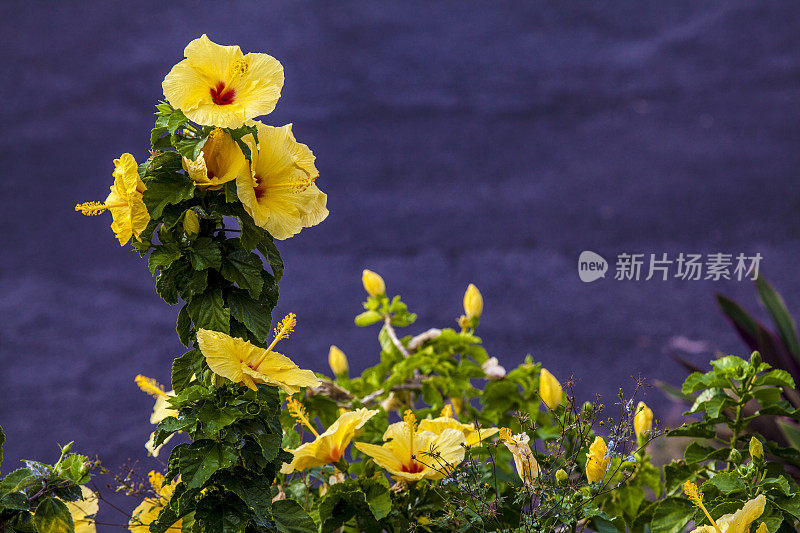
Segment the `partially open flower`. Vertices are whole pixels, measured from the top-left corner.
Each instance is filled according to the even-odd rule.
[[[375,463],[387,470],[395,480],[416,481],[424,478],[431,479],[441,479],[448,472],[461,463],[465,454],[465,436],[460,430],[448,428],[438,435],[430,431],[419,431],[413,413],[408,409],[403,421],[392,424],[388,427],[382,438],[386,441],[383,445],[355,442],[356,449],[373,458]]]
[[[312,371],[301,369],[287,357],[272,350],[278,341],[289,336],[297,322],[294,314],[289,314],[275,330],[275,338],[266,350],[240,338],[232,337],[221,332],[203,329],[199,329],[197,335],[197,343],[211,370],[216,374],[237,383],[241,383],[253,390],[257,390],[256,383],[277,386],[290,395],[301,391],[306,387],[318,387],[320,383]]]
[[[148,479],[153,491],[155,492],[155,496],[146,498],[134,509],[128,527],[131,532],[136,533],[150,533],[149,525],[156,520],[164,507],[168,505],[179,479],[175,479],[172,483],[165,484],[163,475],[152,470],[149,474]],[[180,519],[169,527],[169,531],[180,531],[182,527],[182,519]]]
[[[529,442],[530,438],[526,433],[512,435],[508,428],[503,428],[500,433],[500,437],[513,456],[516,470],[523,483],[527,485],[532,483],[539,475],[539,466],[530,448]]]
[[[73,519],[74,529],[74,533],[95,533],[96,529],[94,516],[99,512],[98,498],[97,494],[85,486],[81,486],[82,500],[78,500],[65,502]]]
[[[588,483],[594,483],[599,481],[604,478],[609,465],[610,459],[606,456],[608,449],[604,439],[598,436],[591,445],[589,451],[586,455],[587,459],[586,466],[586,472]]]
[[[175,396],[174,391],[166,392],[162,386],[155,380],[138,374],[134,380],[141,390],[155,398],[155,404],[150,419],[150,423],[157,426],[161,421],[170,416],[177,417],[179,412],[170,406],[168,400]],[[170,435],[157,447],[154,446],[154,442],[155,432],[152,432],[145,446],[148,451],[153,457],[157,457],[161,449],[174,435],[174,433]]]
[[[162,86],[167,101],[174,107],[179,109],[191,120],[200,124],[238,129],[247,120],[270,113],[275,107],[284,82],[283,66],[273,57],[262,53],[243,54],[239,46],[226,46],[215,44],[204,33],[200,38],[192,40],[184,50],[185,59],[174,66],[164,79]]]
[[[296,142],[291,124],[281,127],[274,127],[255,122],[258,133],[258,146],[250,134],[244,138],[252,153],[251,173],[240,174],[236,179],[238,197],[257,225],[265,229],[276,239],[284,240],[298,233],[304,228],[313,226],[323,221],[328,216],[327,195],[320,190],[315,183],[319,175],[314,163],[315,157],[307,145]]]
[[[245,176],[249,174],[249,167],[242,151],[233,139],[222,130],[217,128],[211,132],[196,160],[191,160],[182,156],[182,166],[195,183],[197,187],[210,190],[218,190],[226,183],[234,180],[241,174]]]
[[[289,399],[289,410],[295,418],[315,435],[315,440],[301,445],[293,450],[289,450],[294,457],[291,463],[285,463],[280,471],[285,474],[338,462],[343,456],[345,450],[361,427],[379,411],[362,408],[354,411],[343,413],[325,432],[320,435],[309,421],[303,409],[295,399]]]
[[[468,446],[474,446],[480,443],[484,439],[493,435],[500,430],[496,427],[476,429],[475,424],[471,423],[468,424],[459,422],[453,415],[452,407],[448,403],[442,411],[440,417],[432,419],[423,419],[419,424],[419,431],[430,431],[438,435],[443,433],[444,429],[456,429],[462,432],[465,437],[465,444]]]
[[[88,202],[76,205],[75,210],[87,216],[98,215],[109,209],[113,218],[111,226],[117,237],[122,247],[134,236],[137,240],[148,224],[151,219],[143,200],[143,193],[147,188],[138,173],[138,166],[133,156],[127,152],[118,159],[114,160],[115,169],[113,173],[114,182],[110,189],[110,193],[104,202]]]

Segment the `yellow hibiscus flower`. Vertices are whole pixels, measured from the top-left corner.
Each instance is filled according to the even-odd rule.
[[[244,137],[252,152],[251,175],[240,174],[236,179],[238,197],[257,225],[265,229],[276,239],[284,240],[300,232],[303,228],[313,226],[323,221],[328,216],[327,195],[320,190],[315,183],[319,173],[314,164],[315,157],[307,146],[296,141],[290,124],[282,127],[274,127],[255,122],[258,133],[258,147],[251,135]]]
[[[515,464],[515,468],[521,480],[527,485],[532,483],[539,475],[539,466],[530,448],[529,442],[530,438],[526,433],[512,435],[508,428],[502,428],[500,431],[500,437],[508,449],[512,454]]]
[[[285,474],[338,462],[342,457],[345,450],[361,427],[379,411],[362,408],[354,411],[343,413],[325,432],[320,435],[308,419],[304,409],[297,400],[290,398],[287,403],[287,407],[292,415],[312,432],[316,437],[314,441],[303,444],[293,450],[289,450],[294,456],[292,463],[285,463],[280,471]]]
[[[586,466],[586,472],[588,483],[594,483],[602,480],[605,476],[610,460],[606,455],[608,450],[604,438],[597,436],[591,445],[589,451],[586,455],[587,459]]]
[[[64,502],[69,510],[73,520],[75,533],[95,533],[96,529],[94,517],[99,510],[98,498],[97,494],[85,486],[81,486],[83,500]]]
[[[216,44],[204,34],[199,38],[191,41],[184,50],[185,59],[174,66],[164,79],[162,86],[166,100],[174,107],[179,109],[191,120],[199,124],[231,128],[239,128],[247,120],[270,113],[275,107],[284,82],[283,66],[273,57],[262,53],[243,54],[239,46],[224,46]]]
[[[695,484],[687,481],[684,485],[684,491],[691,501],[703,511],[711,525],[704,525],[696,528],[690,533],[746,533],[750,531],[750,527],[753,522],[761,516],[764,511],[766,503],[766,497],[762,494],[746,502],[743,507],[732,514],[726,514],[716,520],[713,519],[703,503],[703,495]],[[758,530],[764,529],[762,523]]]
[[[155,398],[155,404],[150,419],[150,423],[157,426],[161,421],[170,416],[177,417],[179,412],[170,406],[168,400],[175,396],[174,391],[165,392],[164,388],[157,382],[153,379],[138,374],[134,380],[141,390]],[[148,451],[153,457],[157,457],[161,449],[174,435],[174,433],[166,438],[163,443],[156,448],[153,444],[153,440],[156,432],[152,432],[145,446]]]
[[[424,478],[431,479],[441,479],[448,470],[461,463],[464,457],[466,440],[463,433],[456,429],[448,428],[438,435],[430,431],[418,431],[416,420],[411,410],[406,410],[404,421],[391,424],[382,437],[386,442],[382,445],[356,442],[355,445],[358,450],[371,457],[377,464],[391,473],[396,480],[417,481]]]
[[[133,156],[127,152],[118,159],[114,160],[115,169],[113,173],[114,183],[110,188],[110,193],[104,203],[96,202],[89,202],[76,205],[75,210],[89,216],[98,215],[109,209],[113,218],[111,227],[123,247],[133,236],[139,241],[139,237],[151,219],[141,195],[147,188],[138,173],[138,166]]]
[[[468,424],[459,422],[453,415],[452,407],[448,404],[442,410],[440,417],[432,419],[423,419],[419,424],[419,431],[430,431],[438,435],[448,428],[461,431],[465,437],[465,444],[468,446],[474,446],[480,443],[482,440],[495,434],[500,430],[497,427],[476,429],[473,423]]]
[[[232,138],[221,129],[216,128],[212,131],[197,158],[193,161],[185,157],[182,158],[182,166],[198,187],[210,190],[218,190],[226,183],[235,179],[238,175],[249,171],[246,160],[240,148]]]
[[[272,350],[278,341],[289,336],[296,324],[295,314],[288,314],[275,330],[275,338],[266,350],[244,340],[232,337],[221,332],[203,329],[198,330],[197,337],[198,346],[205,357],[210,369],[216,374],[237,383],[242,383],[255,391],[257,383],[277,386],[290,395],[309,387],[319,386],[320,382],[312,371],[301,369],[287,357]]]
[[[165,484],[163,475],[154,471],[150,471],[148,478],[149,482],[156,496],[145,498],[134,510],[128,525],[129,530],[134,533],[149,533],[149,525],[156,520],[162,509],[168,505],[175,488],[180,480],[178,478],[171,483]],[[182,527],[182,519],[180,519],[167,529],[169,531],[180,531]]]

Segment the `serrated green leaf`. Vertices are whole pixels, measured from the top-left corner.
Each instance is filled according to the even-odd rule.
[[[38,504],[34,516],[33,521],[37,529],[38,533],[74,533],[74,526],[72,518],[68,508],[65,503],[55,498],[47,497]]]
[[[298,502],[289,499],[275,501],[272,505],[272,512],[278,531],[282,533],[317,533],[317,527],[315,523]]]
[[[188,119],[180,109],[173,109],[168,118],[167,127],[170,134],[174,134],[177,129],[178,129],[188,121]]]
[[[200,356],[198,350],[190,350],[174,360],[172,364],[171,379],[172,388],[177,392],[182,391],[190,382],[193,376],[198,371],[197,362]]]
[[[249,297],[246,291],[239,289],[234,289],[230,293],[228,298],[231,316],[240,322],[261,342],[271,334],[272,307],[266,304],[261,300],[255,300]]]
[[[680,533],[693,516],[693,506],[686,498],[667,498],[660,502],[654,512],[653,519],[650,525],[651,533]]]
[[[220,469],[229,467],[236,464],[238,457],[234,449],[227,445],[210,440],[204,439],[195,442],[182,449],[180,456],[180,466],[181,480],[186,484],[187,488],[199,488],[207,481],[210,476]]]
[[[253,299],[258,298],[264,285],[264,281],[261,276],[263,265],[261,260],[256,254],[241,250],[237,250],[227,255],[222,258],[221,273],[227,280],[233,282],[240,288],[248,291]]]
[[[151,274],[155,274],[156,270],[162,270],[170,265],[180,257],[181,253],[177,245],[173,243],[165,245],[155,245],[151,254],[148,259],[148,264]]]
[[[217,289],[213,289],[194,296],[189,303],[187,307],[188,312],[197,330],[202,328],[225,333],[229,333],[230,327],[230,309],[225,307],[221,290]]]
[[[711,486],[715,487],[724,494],[729,494],[735,492],[745,491],[748,488],[746,484],[736,472],[719,472],[703,484],[703,489],[706,490]]]
[[[177,204],[193,197],[195,188],[194,182],[187,176],[176,173],[151,178],[146,180],[146,189],[143,194],[143,200],[152,219],[158,219],[167,205]]]
[[[220,269],[222,257],[220,249],[217,243],[209,237],[200,237],[194,241],[189,251],[190,258],[192,265],[195,270],[203,270],[208,268],[212,268],[218,270]]]

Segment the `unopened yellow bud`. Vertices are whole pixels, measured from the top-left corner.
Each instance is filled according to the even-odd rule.
[[[763,446],[761,442],[757,439],[755,437],[751,437],[749,444],[749,452],[753,460],[759,460],[763,459]]]
[[[651,431],[653,419],[653,412],[645,403],[640,401],[637,406],[634,418],[634,428],[637,438],[641,438]]]
[[[184,219],[183,226],[186,234],[190,236],[194,236],[198,234],[200,229],[199,218],[196,213],[192,210],[187,210],[184,215]]]
[[[344,352],[336,346],[332,345],[329,350],[329,358],[328,356],[329,365],[335,376],[341,375],[348,371],[349,368],[347,358]]]
[[[555,475],[556,480],[559,485],[563,485],[568,479],[568,475],[566,471],[562,469],[558,469]]]
[[[550,411],[554,409],[562,403],[563,395],[562,387],[558,380],[548,371],[546,369],[542,369],[540,375],[540,382],[539,393],[541,398]]]
[[[385,284],[383,278],[376,273],[365,268],[362,273],[362,283],[366,291],[370,296],[375,297],[385,294]]]
[[[463,301],[464,311],[468,319],[476,318],[480,318],[483,310],[483,299],[481,293],[475,285],[470,283],[464,295]]]

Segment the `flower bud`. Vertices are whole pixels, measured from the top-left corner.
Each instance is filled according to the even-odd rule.
[[[65,456],[71,452],[72,446],[74,441],[72,441],[68,443],[61,449],[62,455],[64,455]]]
[[[646,436],[645,434],[650,432],[652,428],[653,416],[653,412],[645,403],[640,401],[637,406],[634,418],[634,428],[637,438],[641,439]]]
[[[370,296],[375,297],[385,294],[385,284],[383,278],[376,273],[365,268],[362,273],[362,283],[365,290]]]
[[[558,380],[548,371],[546,369],[542,369],[540,375],[540,380],[539,393],[542,400],[551,411],[561,404],[563,397],[562,387]]]
[[[190,210],[185,211],[183,225],[183,227],[187,235],[191,237],[195,236],[199,233],[200,227],[199,223],[199,219],[197,215],[193,210],[189,209]]]
[[[84,476],[89,473],[89,472],[91,468],[91,464],[88,462],[84,462],[81,467],[79,471],[80,476]]]
[[[355,317],[355,324],[360,327],[368,326],[376,323],[382,320],[383,316],[376,311],[371,310],[367,310],[360,314]]]
[[[730,453],[728,459],[729,462],[735,465],[736,465],[740,464],[742,460],[742,456],[740,452],[736,449],[732,449]]]
[[[757,439],[755,437],[751,437],[749,444],[749,452],[751,457],[755,460],[762,460],[764,452],[762,443]]]
[[[561,485],[565,484],[568,479],[568,475],[566,471],[562,469],[558,469],[555,474],[556,482],[560,485]]]
[[[343,351],[333,344],[330,348],[328,359],[329,365],[335,376],[341,375],[347,372],[349,368],[347,358]]]
[[[758,351],[754,351],[751,355],[750,361],[750,365],[754,368],[756,369],[761,365],[762,359],[761,355]]]
[[[464,311],[468,319],[480,318],[483,310],[483,299],[481,294],[474,284],[470,283],[464,295],[463,301]]]

